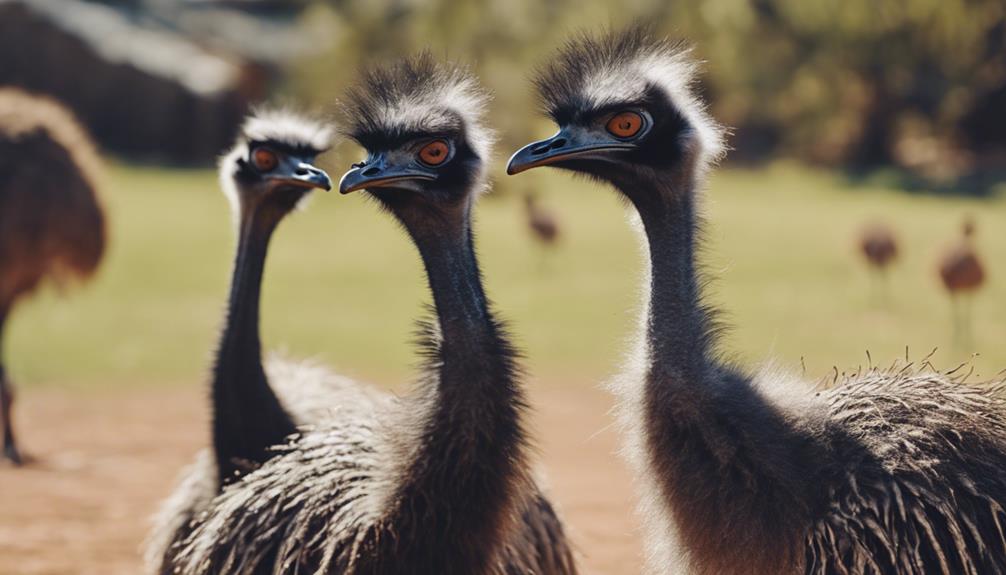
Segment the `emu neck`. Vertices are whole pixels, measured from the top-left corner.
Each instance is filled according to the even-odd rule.
[[[449,226],[441,232],[413,235],[424,264],[433,298],[442,337],[442,349],[458,359],[466,358],[471,354],[477,355],[485,351],[484,347],[492,336],[493,328],[473,246],[472,233],[467,221]]]
[[[651,261],[650,296],[646,326],[649,368],[640,393],[647,472],[675,523],[662,537],[676,532],[699,573],[789,573],[800,560],[799,539],[810,503],[807,462],[822,459],[808,455],[813,448],[777,407],[760,394],[749,376],[714,359],[714,327],[701,298],[701,282],[694,262],[699,233],[695,194],[690,183],[674,189],[663,189],[661,184],[634,182],[621,188],[637,207],[647,236]]]
[[[431,573],[484,573],[498,546],[516,498],[515,492],[526,475],[524,431],[521,426],[521,413],[524,403],[516,380],[514,352],[492,316],[483,289],[467,213],[431,225],[407,226],[422,256],[435,304],[441,340],[432,352],[429,368],[434,387],[423,391],[418,409],[424,411],[413,462],[403,471],[394,526],[414,526],[415,539],[406,548],[388,551],[408,564],[423,565]]]
[[[242,214],[225,326],[220,341],[212,380],[213,418],[213,439],[221,486],[233,479],[236,473],[262,463],[269,457],[268,447],[278,444],[295,431],[295,426],[270,387],[262,366],[259,333],[259,314],[261,283],[269,241],[278,221],[256,209],[248,209]]]
[[[632,184],[636,189],[650,187],[650,194],[631,196],[641,218],[647,239],[650,262],[650,296],[646,336],[653,369],[674,377],[690,380],[701,376],[707,370],[711,346],[710,321],[701,302],[701,289],[695,258],[700,231],[692,183],[682,184],[686,189],[659,190],[660,185],[645,182]]]

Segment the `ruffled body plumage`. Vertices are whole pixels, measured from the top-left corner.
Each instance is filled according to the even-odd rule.
[[[275,359],[268,364],[269,374],[284,405],[301,423],[301,432],[284,445],[275,447],[275,456],[216,495],[215,469],[211,455],[204,451],[185,473],[174,497],[166,503],[148,547],[148,569],[153,573],[258,575],[268,573],[411,573],[414,565],[360,565],[359,558],[378,545],[378,538],[395,537],[397,528],[383,515],[396,486],[410,432],[405,422],[415,418],[418,406],[431,400],[420,387],[415,395],[398,397],[329,373],[315,365],[296,364]],[[532,484],[513,509],[508,534],[491,564],[489,574],[512,575],[532,573],[544,575],[576,573],[573,553],[566,542],[561,523],[542,491]]]
[[[806,539],[805,574],[851,573],[868,575],[893,573],[914,574],[981,574],[1006,573],[1006,407],[1001,383],[973,386],[961,382],[959,377],[932,372],[919,372],[909,369],[888,371],[870,370],[820,394],[826,406],[828,428],[836,431],[821,438],[822,442],[840,436],[848,439],[835,443],[829,476],[821,484],[828,506],[818,511]]]
[[[324,367],[313,362],[294,361],[273,353],[265,365],[270,382],[284,407],[299,425],[306,426],[318,425],[336,416],[371,413],[378,404],[386,401],[385,396],[375,389],[358,383],[348,378],[334,374]],[[178,482],[170,497],[164,502],[154,519],[154,525],[145,545],[145,561],[147,573],[171,573],[170,561],[192,530],[194,518],[210,507],[219,490],[219,480],[215,461],[210,449],[203,449],[196,456],[193,462],[181,472]]]

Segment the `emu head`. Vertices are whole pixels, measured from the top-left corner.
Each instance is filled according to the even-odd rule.
[[[342,194],[365,189],[410,228],[422,219],[466,216],[474,198],[485,186],[485,162],[491,151],[493,132],[484,125],[484,113],[489,97],[467,69],[453,65],[437,63],[430,55],[424,54],[365,71],[360,82],[348,94],[343,107],[349,129],[347,135],[359,143],[367,152],[366,158],[343,176],[339,187]]]
[[[329,126],[284,110],[257,110],[245,120],[235,145],[219,162],[221,185],[231,202],[235,212],[240,218],[251,213],[268,213],[280,218],[295,208],[310,191],[316,188],[331,190],[331,181],[324,171],[314,166],[316,156],[328,149],[333,135]]]
[[[581,35],[568,42],[553,60],[541,68],[535,80],[542,107],[559,127],[558,133],[548,139],[530,144],[515,153],[508,164],[507,173],[514,174],[539,166],[552,166],[577,172],[613,183],[626,192],[641,180],[649,184],[690,182],[722,154],[722,129],[710,118],[692,90],[696,68],[685,45],[653,37],[646,28],[637,26],[621,32],[597,36]]]

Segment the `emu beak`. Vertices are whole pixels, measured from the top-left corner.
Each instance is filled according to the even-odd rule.
[[[298,187],[310,189],[319,188],[328,191],[333,187],[330,179],[326,172],[307,162],[297,160],[293,160],[289,165],[283,166],[270,179],[283,184]]]
[[[568,160],[577,159],[596,158],[604,152],[622,151],[634,149],[636,145],[630,142],[620,141],[604,133],[599,133],[580,127],[567,126],[561,128],[557,134],[550,138],[528,144],[513,154],[507,166],[507,175],[513,175],[540,166],[553,165]]]
[[[344,174],[339,185],[340,193],[345,194],[364,189],[386,187],[407,187],[400,184],[407,182],[426,181],[433,181],[437,179],[437,172],[415,165],[408,165],[402,166],[389,163],[383,155],[370,158]]]

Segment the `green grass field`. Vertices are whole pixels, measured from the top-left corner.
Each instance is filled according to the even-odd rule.
[[[989,200],[916,196],[881,187],[849,187],[839,176],[780,164],[761,171],[721,170],[711,182],[707,204],[710,248],[703,257],[715,279],[711,296],[732,326],[724,346],[751,366],[775,357],[780,364],[800,371],[802,357],[809,378],[865,364],[867,349],[878,364],[904,356],[906,345],[916,358],[939,346],[934,363],[949,368],[978,352],[977,373],[991,376],[1006,364],[1006,193]],[[228,207],[210,170],[180,171],[113,165],[107,172],[105,197],[111,221],[111,250],[96,281],[63,297],[51,289],[18,308],[9,329],[8,366],[21,385],[196,385],[204,379],[222,315],[231,262],[232,236]],[[615,371],[634,323],[640,265],[638,244],[625,210],[614,193],[556,172],[538,171],[503,181],[512,193],[484,197],[478,209],[479,248],[489,291],[525,351],[530,373],[565,383],[592,385]],[[410,346],[412,323],[429,299],[417,254],[395,224],[360,195],[319,194],[277,232],[267,269],[262,330],[266,346],[300,357],[316,357],[346,374],[392,383],[406,377],[415,361]],[[953,349],[949,301],[937,280],[934,262],[942,247],[954,238],[965,213],[978,217],[979,243],[991,273],[987,288],[974,300],[975,349]],[[903,255],[890,278],[890,303],[878,306],[855,248],[856,230],[874,217],[893,222],[901,236]],[[525,232],[520,190],[540,190],[543,203],[556,211],[564,225],[561,246],[544,255]],[[344,166],[328,164],[336,180]]]

